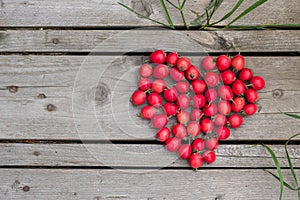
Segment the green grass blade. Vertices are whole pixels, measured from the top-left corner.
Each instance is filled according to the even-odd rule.
[[[160,25],[165,26],[165,27],[175,29],[170,26],[166,24],[150,18],[138,12],[127,6],[126,5],[119,2],[118,3],[118,4],[125,8],[131,12],[132,12],[137,15],[144,18],[149,20]]]
[[[286,113],[283,113],[288,116],[296,119],[300,119],[300,116],[298,115]]]
[[[175,28],[175,27],[169,13],[167,8],[166,7],[165,2],[164,4],[164,0],[160,0],[161,5],[165,13],[167,19],[170,25],[174,30]]]
[[[228,13],[219,20],[216,22],[215,22],[212,24],[210,25],[214,25],[220,23],[220,22],[225,20],[231,16],[240,6],[244,1],[245,0],[239,0],[230,12]]]
[[[226,28],[236,21],[238,20],[249,13],[249,12],[253,11],[253,10],[267,1],[268,0],[259,0],[253,4],[244,11],[238,16],[234,19],[228,24],[227,24],[225,28]]]
[[[175,8],[179,10],[179,7],[178,7],[169,0],[166,0],[167,2]]]
[[[280,187],[280,195],[279,199],[281,200],[282,198],[283,188],[284,184],[283,177],[280,165],[277,158],[275,154],[267,145],[263,144],[263,145],[270,154],[277,169],[278,177],[279,175]]]
[[[283,185],[289,189],[294,191],[298,190],[294,188],[284,181],[283,180]],[[269,173],[270,174],[279,181],[280,181],[280,178],[278,176],[271,172],[267,170],[263,170]]]
[[[189,29],[189,26],[186,21],[185,18],[183,11],[183,7],[180,1],[181,0],[178,0],[178,5],[181,16],[183,22],[185,27],[188,29]]]
[[[182,10],[186,2],[186,0],[184,0],[181,6],[181,8]]]

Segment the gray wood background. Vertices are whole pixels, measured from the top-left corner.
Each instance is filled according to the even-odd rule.
[[[64,0],[0,0],[0,199],[204,199],[221,200],[244,199],[277,199],[279,195],[279,183],[264,170],[276,171],[271,157],[263,147],[254,145],[262,141],[267,142],[277,155],[287,182],[293,182],[288,166],[283,144],[285,140],[300,130],[300,122],[281,114],[285,112],[300,114],[300,54],[300,32],[296,29],[290,29],[255,31],[225,31],[220,28],[215,31],[170,31],[154,26],[155,24],[136,16],[119,6],[115,0],[68,1]],[[146,55],[155,48],[162,48],[174,50],[191,57],[192,62],[198,65],[205,52],[216,54],[232,52],[240,52],[245,54],[247,66],[266,79],[266,88],[259,92],[261,111],[254,116],[246,118],[243,127],[233,131],[229,139],[221,144],[217,151],[217,161],[194,173],[185,161],[178,159],[176,155],[166,151],[164,146],[155,141],[155,131],[149,128],[149,124],[136,117],[137,109],[131,106],[128,100],[136,85],[136,73],[139,65],[148,59]],[[300,11],[299,0],[269,0],[268,2],[240,20],[235,25],[242,25],[300,23]],[[121,0],[120,2],[133,7],[148,16],[166,22],[163,12],[158,1]],[[195,17],[190,10],[203,11],[209,0],[202,1],[187,1],[185,9],[188,21]],[[299,177],[300,156],[299,139],[287,147]],[[237,1],[230,0],[224,2],[211,21],[218,20],[232,8]],[[176,26],[182,26],[180,15],[170,8]],[[285,190],[283,199],[297,199],[296,193]],[[255,1],[246,1],[240,10],[244,9]],[[231,18],[220,25],[225,25]]]

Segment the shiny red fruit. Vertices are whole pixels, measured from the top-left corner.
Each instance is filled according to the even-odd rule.
[[[139,75],[140,73],[141,77],[147,78],[151,76],[153,72],[153,71],[152,67],[148,64],[144,64],[140,67],[139,71]]]
[[[153,92],[160,93],[162,93],[166,87],[166,83],[165,81],[160,79],[157,79],[152,82],[152,86],[151,87]]]
[[[187,134],[187,130],[185,126],[179,123],[175,124],[172,128],[172,132],[174,136],[175,137],[181,139],[185,138]]]
[[[245,64],[245,60],[243,56],[239,54],[235,56],[234,56],[231,61],[231,65],[234,70],[239,71],[243,69]]]
[[[211,164],[211,163],[215,162],[216,158],[216,155],[214,151],[206,151],[203,155],[203,159],[207,164]]]
[[[168,102],[164,104],[163,109],[164,113],[168,116],[172,116],[176,115],[177,111],[178,111],[178,107],[174,104]]]
[[[134,105],[138,105],[137,106],[142,104],[145,103],[146,99],[146,95],[143,91],[139,90],[137,90],[132,94],[131,99],[131,100]]]
[[[184,144],[178,149],[178,153],[177,151],[179,157],[182,159],[184,159],[184,160],[189,158],[192,152],[192,147],[188,144]]]
[[[190,113],[190,119],[193,121],[199,121],[201,119],[202,115],[202,111],[199,109],[193,109]]]
[[[165,63],[166,59],[166,53],[165,55],[164,51],[160,50],[158,50],[154,51],[153,54],[152,52],[150,56],[150,60],[153,64],[154,63],[160,64]]]
[[[218,85],[219,81],[219,75],[217,73],[213,72],[207,72],[204,76],[205,84],[206,82],[207,86],[212,87],[216,87]]]
[[[191,101],[189,96],[188,96],[184,94],[181,94],[177,97],[176,104],[179,108],[184,109],[188,108],[190,105],[190,101]]]
[[[248,116],[255,114],[257,110],[257,108],[256,104],[247,104],[244,108],[244,113]]]
[[[169,128],[165,127],[164,127],[158,131],[156,135],[158,141],[163,142],[165,142],[170,136],[170,132]]]
[[[205,91],[206,87],[206,85],[204,81],[202,80],[195,80],[191,82],[192,90],[193,88],[194,93],[199,94],[203,93]]]
[[[265,84],[265,82],[263,78],[259,76],[255,76],[253,77],[252,77],[250,81],[251,85],[254,90],[260,90],[264,88]]]
[[[190,60],[186,57],[182,57],[178,59],[176,66],[178,70],[182,72],[183,71],[185,71],[189,69],[191,65]]]
[[[211,139],[206,139],[205,143],[205,147],[210,150],[214,150],[217,149],[218,145],[218,139],[216,138],[209,138]]]
[[[166,149],[171,152],[175,152],[176,151],[180,148],[181,144],[181,139],[175,138],[169,138],[168,140],[167,138],[165,145],[166,143]]]
[[[176,82],[181,81],[185,78],[184,73],[184,72],[177,71],[179,70],[176,68],[171,68],[169,72],[171,79]]]
[[[200,75],[200,73],[199,69],[195,66],[190,66],[190,68],[185,71],[185,75],[186,79],[191,81],[194,80],[198,79]]]
[[[214,115],[213,119],[213,123],[217,126],[225,126],[227,122],[227,119],[225,115],[219,114],[215,114],[217,115]]]
[[[204,118],[201,122],[201,131],[206,134],[212,132],[214,129],[214,125],[212,121],[208,118]]]
[[[160,129],[166,126],[167,122],[168,124],[168,119],[167,115],[163,114],[158,114],[154,115],[151,122],[153,127],[159,129]]]
[[[217,96],[217,91],[215,89],[211,88],[207,90],[206,90],[204,95],[205,95],[206,100],[209,102],[214,102],[217,98],[218,94]]]
[[[163,79],[167,77],[169,73],[168,67],[166,65],[160,64],[158,65],[155,67],[154,66],[153,73],[153,77],[157,79]]]
[[[170,102],[174,102],[177,98],[178,94],[176,89],[173,87],[170,88],[164,91],[163,95],[166,101]]]
[[[228,70],[224,71],[220,73],[220,77],[224,84],[229,85],[233,83],[236,78],[235,74],[231,70]]]
[[[232,114],[228,119],[230,127],[233,128],[237,128],[241,126],[243,122],[243,117],[239,114]]]
[[[241,70],[238,77],[239,79],[245,82],[246,81],[250,80],[252,78],[253,74],[251,70],[252,69],[246,68],[245,68]]]
[[[202,165],[202,158],[198,153],[194,153],[190,156],[189,161],[189,165],[192,167],[190,168],[196,169],[201,167]]]
[[[203,111],[203,112],[206,117],[210,117],[215,115],[217,112],[217,107],[216,105],[212,103],[213,104],[208,104],[204,106]]]
[[[148,100],[147,98],[149,105],[156,107],[158,107],[162,106],[162,97],[157,93],[152,93],[148,95]]]
[[[245,102],[244,98],[242,97],[237,97],[233,99],[231,107],[233,112],[240,112],[244,107],[246,103]]]
[[[146,78],[141,78],[138,82],[138,86],[140,90],[145,91],[151,88],[151,83],[150,79]]]
[[[199,122],[195,121],[190,121],[187,126],[187,131],[188,135],[191,135],[189,136],[195,137],[199,135],[201,130],[201,124],[200,126]]]
[[[229,102],[224,100],[220,100],[218,103],[218,110],[220,114],[227,115],[231,113],[231,109],[232,109],[230,104]]]
[[[216,63],[216,65],[219,71],[223,71],[229,68],[231,64],[231,61],[229,57],[225,55],[221,55],[217,58]]]
[[[180,93],[187,93],[189,90],[189,83],[184,81],[179,81],[181,82],[177,82],[175,86],[176,90]]]
[[[176,52],[172,52],[168,54],[167,57],[166,61],[168,65],[172,66],[172,67],[176,65],[178,58],[178,54]]]
[[[205,57],[204,57],[201,63],[202,68],[205,70],[211,70],[215,69],[216,65],[216,64],[213,57],[211,56],[207,56]]]
[[[255,90],[250,88],[251,89],[247,89],[245,93],[246,100],[250,103],[255,103],[258,99],[259,95],[258,94]]]
[[[205,144],[203,139],[202,138],[199,138],[195,139],[192,143],[192,149],[197,151],[201,151],[205,148]]]
[[[156,114],[157,110],[156,108],[152,106],[147,105],[145,106],[141,109],[141,113],[140,114],[143,119],[147,119],[148,120],[150,119]]]
[[[238,79],[238,80],[235,81],[232,85],[232,90],[234,94],[238,96],[244,94],[246,90],[246,86],[245,86],[244,82]]]
[[[193,96],[192,99],[192,106],[195,108],[202,108],[206,103],[206,99],[204,95],[200,94],[197,94]]]
[[[218,93],[219,97],[220,97],[224,100],[231,100],[233,98],[233,94],[232,90],[229,86],[225,85],[223,85],[218,88]]]
[[[223,140],[227,139],[230,135],[230,129],[224,126],[221,126],[217,128],[216,131],[217,135],[219,140]]]
[[[176,116],[178,122],[182,124],[187,124],[189,121],[189,113],[183,110],[180,110]]]

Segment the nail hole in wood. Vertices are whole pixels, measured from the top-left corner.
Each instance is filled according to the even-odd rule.
[[[47,106],[47,110],[50,112],[55,111],[57,109],[55,105],[51,104],[48,104]]]
[[[18,86],[9,86],[7,87],[9,91],[9,92],[14,93],[16,93],[18,90]]]
[[[42,99],[47,98],[47,97],[44,93],[40,93],[37,97],[37,98]]]
[[[276,89],[272,91],[272,94],[273,98],[278,99],[282,97],[284,92],[283,91],[282,89]]]
[[[24,192],[26,192],[30,191],[30,187],[28,186],[24,186],[23,189]]]
[[[38,156],[40,155],[40,152],[36,151],[35,152],[34,150],[33,155]]]
[[[52,41],[53,44],[57,44],[60,43],[60,42],[58,38],[53,38]]]

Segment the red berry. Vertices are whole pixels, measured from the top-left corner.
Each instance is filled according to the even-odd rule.
[[[178,150],[181,145],[181,139],[175,138],[169,138],[168,140],[167,138],[166,145],[166,149],[171,152],[174,152]]]
[[[154,68],[153,73],[153,77],[157,79],[162,79],[167,77],[169,73],[169,71],[166,65],[160,64],[159,64],[155,67]]]
[[[217,91],[214,89],[211,88],[205,91],[205,98],[208,100],[206,101],[213,102],[217,99],[218,94],[217,96]]]
[[[150,60],[152,63],[156,63],[160,64],[165,63],[166,59],[166,54],[161,50],[158,50],[154,51],[153,54],[152,52],[150,56]]]
[[[207,56],[202,60],[201,65],[204,70],[213,70],[216,66],[216,64],[213,57],[211,56]]]
[[[238,77],[239,79],[245,82],[246,81],[247,81],[251,79],[253,75],[251,69],[247,68],[245,68],[241,70]]]
[[[227,119],[225,115],[220,114],[216,114],[213,118],[213,123],[217,126],[225,126],[227,122]]]
[[[154,115],[151,122],[152,122],[152,126],[155,128],[160,129],[164,127],[165,127],[168,122],[168,118],[167,115],[163,114],[157,114],[155,115]]]
[[[181,81],[183,80],[185,76],[184,77],[184,72],[181,72],[176,69],[178,68],[171,68],[169,72],[170,74],[171,79],[176,82]]]
[[[251,78],[250,82],[253,89],[256,90],[260,90],[264,88],[265,84],[265,82],[263,78],[259,76],[253,76],[255,77]]]
[[[147,78],[151,76],[153,71],[152,67],[148,64],[144,64],[140,67],[139,71],[139,75],[140,73],[141,77]]]
[[[164,127],[158,131],[156,135],[158,141],[163,142],[165,142],[170,136],[170,132],[169,128],[165,127]]]
[[[166,82],[165,81],[160,79],[157,79],[153,81],[152,84],[151,89],[152,87],[153,92],[160,93],[162,93],[166,86]]]
[[[194,121],[199,121],[201,119],[202,115],[202,111],[199,109],[193,109],[190,113],[190,119]]]
[[[198,79],[200,75],[200,72],[198,68],[194,66],[190,66],[190,68],[185,71],[185,75],[186,79],[191,81],[194,80]]]
[[[187,124],[189,120],[189,113],[183,110],[180,110],[177,115],[176,117],[178,122],[182,124]]]
[[[239,54],[235,56],[234,56],[231,61],[231,65],[233,69],[239,71],[243,69],[245,64],[245,60],[243,56]]]
[[[212,121],[208,118],[204,118],[201,122],[201,131],[206,134],[212,132],[214,129],[214,125]]]
[[[181,139],[185,138],[187,134],[187,130],[185,126],[179,123],[175,124],[172,128],[172,132],[174,136],[175,137]]]
[[[234,94],[238,96],[243,94],[244,92],[245,94],[246,88],[246,87],[243,81],[239,80],[236,80],[232,85],[232,90]]]
[[[206,85],[204,81],[202,80],[195,80],[191,82],[192,90],[193,88],[194,93],[199,93],[197,94],[202,93],[205,91],[206,87]]]
[[[258,97],[259,97],[257,92],[253,89],[249,88],[251,89],[247,89],[245,93],[246,100],[250,103],[255,103],[257,101]]]
[[[146,78],[141,78],[138,82],[138,86],[140,90],[145,91],[151,88],[151,83],[150,79]]]
[[[183,94],[181,94],[177,97],[176,104],[179,108],[184,109],[188,108],[190,104],[190,99],[187,95]]]
[[[178,70],[182,72],[183,71],[185,71],[189,69],[191,65],[190,62],[190,60],[186,57],[182,57],[178,59],[176,66]]]
[[[167,57],[167,64],[173,67],[174,66],[176,65],[178,58],[178,54],[176,52],[172,52],[168,54]]]
[[[189,165],[194,169],[196,169],[202,166],[202,158],[198,153],[194,153],[190,156],[189,161]]]
[[[245,105],[245,101],[244,98],[240,97],[236,97],[232,102],[232,106],[231,107],[233,112],[239,112],[243,109]]]
[[[231,100],[233,98],[233,94],[232,90],[229,86],[225,85],[223,85],[219,87],[218,90],[218,95],[224,100]]]
[[[229,85],[233,83],[233,82],[236,78],[235,74],[231,70],[227,70],[220,73],[221,80],[224,82],[222,83]]]
[[[187,93],[189,90],[189,83],[188,82],[180,81],[181,82],[177,82],[175,86],[176,90],[180,93]]]
[[[216,114],[217,112],[217,106],[214,104],[208,104],[204,106],[203,111],[203,112],[205,116],[210,117]]]
[[[218,110],[220,114],[227,115],[231,113],[231,106],[229,102],[224,100],[220,100],[218,103]]]
[[[140,90],[136,90],[132,95],[131,100],[134,105],[140,105],[144,103],[145,103],[146,99],[146,94],[142,91]]]
[[[216,63],[216,65],[219,71],[223,71],[229,68],[231,64],[231,61],[229,57],[225,55],[221,55],[217,58]]]
[[[163,94],[166,101],[173,102],[177,99],[178,94],[176,89],[173,87],[170,88],[164,91],[164,94]]]
[[[213,72],[207,72],[204,76],[205,83],[210,87],[216,87],[219,82],[219,77],[217,73]]]
[[[197,94],[193,96],[192,99],[192,106],[195,108],[202,108],[206,103],[206,97],[205,99],[204,95],[200,94]]]
[[[219,140],[223,140],[227,139],[230,135],[230,129],[228,129],[228,128],[224,126],[221,126],[217,128],[216,131],[217,135]]]
[[[204,149],[205,145],[204,144],[204,140],[202,138],[199,138],[195,139],[192,143],[192,149],[196,150],[197,151],[202,151]]]
[[[207,139],[205,142],[205,147],[210,150],[214,150],[217,149],[218,145],[218,139],[216,138],[209,138],[211,139]]]
[[[201,124],[200,126],[199,122],[195,121],[190,121],[187,126],[187,131],[188,135],[191,135],[189,136],[195,137],[199,135],[201,130]]]
[[[206,151],[203,155],[203,160],[208,164],[209,164],[213,163],[216,159],[216,155],[214,151]]]
[[[254,104],[247,104],[244,108],[244,113],[248,116],[255,114],[257,110],[257,106]]]
[[[178,111],[178,107],[175,105],[171,103],[167,102],[168,103],[165,103],[163,107],[164,113],[168,116],[172,116],[176,115],[177,111]]]
[[[190,156],[192,152],[192,148],[189,144],[185,144],[181,146],[178,151],[178,156],[183,159],[188,159]]]
[[[162,106],[162,98],[159,94],[154,92],[154,93],[149,94],[148,97],[148,101],[149,105],[151,105],[155,107],[159,107]]]
[[[241,126],[243,122],[243,119],[241,115],[237,114],[232,114],[229,118],[228,120],[229,122],[230,127],[233,128],[237,128]]]
[[[144,119],[148,119],[148,120],[152,118],[156,113],[157,112],[156,108],[152,106],[147,105],[145,106],[141,109],[141,117]]]

